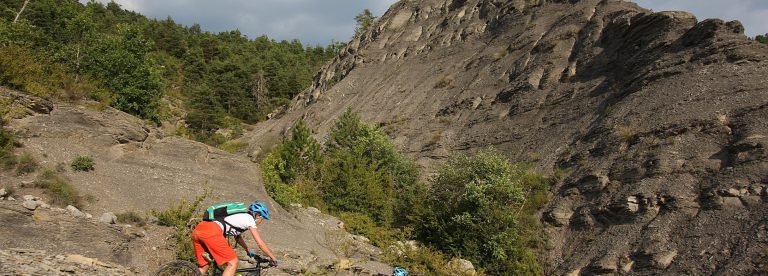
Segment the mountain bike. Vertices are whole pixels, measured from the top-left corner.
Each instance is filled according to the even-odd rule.
[[[154,275],[159,276],[169,276],[173,275],[184,276],[205,276],[199,272],[198,266],[191,262],[182,260],[176,260],[167,263],[162,266],[156,271]],[[257,255],[251,259],[255,260],[256,265],[251,267],[240,268],[236,270],[236,275],[251,276],[260,276],[262,271],[272,267],[274,267],[269,259]],[[211,267],[206,275],[220,276],[223,272],[223,268],[216,264],[213,260],[209,260]]]

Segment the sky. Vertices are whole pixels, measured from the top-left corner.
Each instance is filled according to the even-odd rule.
[[[746,30],[745,32],[748,36],[753,37],[759,34],[764,34],[768,33],[768,0],[631,0],[645,8],[651,9],[656,12],[660,11],[679,10],[691,12],[695,15],[699,21],[709,18],[719,18],[727,21],[734,20],[739,20],[744,26]]]
[[[371,10],[375,16],[381,16],[395,0],[113,0],[124,8],[138,12],[151,18],[164,19],[169,16],[179,23],[187,26],[198,23],[203,30],[215,33],[237,29],[250,38],[255,38],[262,35],[278,40],[298,39],[306,45],[326,45],[332,41],[345,42],[350,40],[354,32],[355,24],[354,17],[366,8]],[[674,10],[683,10],[691,12],[700,20],[708,18],[721,18],[727,20],[740,20],[745,26],[747,35],[752,36],[768,33],[768,0],[632,0],[641,6],[655,11]],[[105,4],[111,0],[96,0]]]

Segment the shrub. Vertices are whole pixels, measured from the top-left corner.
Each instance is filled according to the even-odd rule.
[[[195,200],[190,202],[184,199],[177,204],[170,204],[168,209],[161,211],[152,210],[151,213],[158,218],[158,224],[175,228],[174,237],[176,244],[176,258],[184,260],[195,261],[194,252],[192,245],[191,234],[191,228],[195,223],[193,218],[202,217],[201,213],[202,211],[201,207],[202,201],[208,197],[209,191],[205,190],[201,195],[197,196]]]
[[[445,88],[450,89],[455,88],[455,79],[451,76],[446,76],[437,81],[433,88],[437,88],[435,89]]]
[[[384,255],[385,261],[391,264],[403,267],[408,271],[410,275],[428,275],[445,276],[468,275],[481,276],[486,274],[481,270],[477,271],[473,274],[467,271],[463,271],[456,265],[450,262],[449,257],[437,250],[429,247],[422,246],[413,248],[405,242],[400,242],[388,247]]]
[[[60,206],[72,205],[81,209],[81,199],[78,193],[71,185],[68,180],[51,170],[45,170],[38,178],[35,182],[35,187],[41,188],[45,189],[44,193],[50,197],[53,204]]]
[[[768,33],[764,35],[757,35],[755,38],[755,40],[759,42],[764,44],[768,44]]]
[[[283,141],[261,163],[262,174],[267,191],[278,203],[284,205],[294,202],[298,202],[318,207],[342,218],[346,223],[357,227],[354,232],[365,235],[376,243],[382,243],[387,237],[388,227],[408,224],[410,214],[417,209],[423,195],[419,194],[427,191],[417,182],[418,174],[415,165],[400,154],[395,146],[381,130],[365,124],[357,114],[348,109],[336,122],[324,147],[311,137],[311,131],[301,119],[294,127],[290,138]]]
[[[5,186],[4,188],[6,192],[6,197],[11,197],[16,194],[16,189],[12,186]]]
[[[15,148],[14,144],[15,142],[15,135],[14,135],[9,131],[7,131],[1,127],[0,128],[0,158],[4,157],[12,153]]]
[[[486,269],[491,274],[541,274],[541,268],[536,258],[535,250],[541,240],[538,222],[533,213],[546,202],[546,191],[547,181],[544,177],[529,170],[524,165],[510,164],[508,160],[494,151],[484,151],[472,157],[464,156],[456,156],[438,170],[438,175],[434,178],[426,200],[429,208],[422,210],[417,226],[417,236],[423,241],[453,256],[461,256]]]
[[[80,171],[87,172],[93,170],[94,170],[94,162],[92,158],[88,156],[79,156],[74,159],[73,160],[70,165],[73,170],[76,171]]]
[[[18,159],[16,155],[11,154],[7,154],[7,155],[0,157],[0,165],[2,165],[2,169],[5,170],[11,170],[15,168],[18,161]]]
[[[344,212],[344,213],[339,214],[339,218],[344,222],[345,229],[353,234],[365,236],[370,239],[373,245],[381,247],[384,245],[388,244],[393,240],[394,234],[393,230],[387,227],[378,226],[375,221],[365,214],[359,213]]]
[[[216,147],[227,152],[231,153],[235,153],[240,151],[247,147],[249,145],[248,142],[241,140],[230,140],[219,145]]]
[[[118,222],[123,223],[130,224],[138,226],[145,226],[147,222],[147,219],[145,215],[138,213],[134,211],[127,211],[129,212],[124,212],[115,214]]]
[[[283,182],[279,174],[285,169],[285,161],[280,158],[280,154],[282,145],[279,145],[278,148],[273,151],[266,157],[262,160],[261,165],[262,175],[266,191],[279,205],[287,206],[291,203],[300,202],[300,196],[295,187]]]
[[[16,174],[20,176],[31,173],[37,170],[38,166],[37,161],[28,152],[24,152],[18,157],[16,167]]]

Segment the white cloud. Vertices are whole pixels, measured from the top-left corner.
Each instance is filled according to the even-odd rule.
[[[205,31],[218,32],[238,29],[249,37],[254,38],[265,34],[271,38],[280,40],[297,38],[306,44],[328,44],[331,40],[340,41],[348,41],[354,32],[354,16],[367,8],[380,17],[396,0],[114,0],[124,8],[136,11],[149,17],[163,19],[170,15],[176,22],[186,25],[200,24]],[[764,0],[633,0],[639,5],[656,11],[669,10],[683,10],[691,12],[701,20],[708,18],[721,18],[725,20],[740,20],[744,25],[749,36],[768,33],[768,25],[765,20],[768,16],[768,1]],[[110,0],[97,0],[104,3]]]
[[[655,11],[676,10],[681,10],[690,12],[697,16],[700,21],[709,18],[718,18],[729,21],[732,20],[739,20],[744,26],[746,30],[746,34],[751,37],[760,34],[768,33],[768,1],[762,0],[676,0],[672,1],[668,0],[632,0],[641,6]]]

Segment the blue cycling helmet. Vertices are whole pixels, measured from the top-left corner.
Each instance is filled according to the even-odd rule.
[[[404,268],[400,267],[395,267],[393,270],[393,276],[407,276],[408,274],[406,270]]]
[[[263,217],[268,220],[270,219],[267,206],[263,203],[259,201],[255,201],[250,205],[249,209],[250,211],[255,213],[257,212]]]

